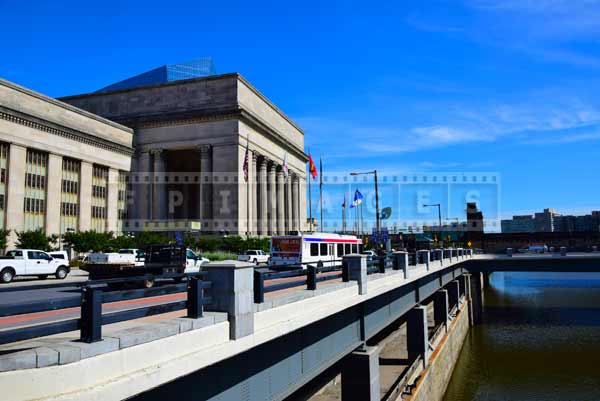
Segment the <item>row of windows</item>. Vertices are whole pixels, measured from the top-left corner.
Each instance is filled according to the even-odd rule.
[[[104,207],[96,206],[92,206],[92,218],[102,219],[106,219],[107,214],[106,212],[106,208]]]
[[[360,251],[358,244],[336,244],[337,255],[334,255],[335,251],[330,255],[329,254],[328,243],[322,243],[318,244],[316,243],[310,243],[310,256],[334,256],[340,257],[346,254],[357,253]]]
[[[24,203],[24,211],[28,213],[43,213],[45,210],[45,202],[43,199],[31,198],[25,198]]]
[[[62,192],[66,193],[77,194],[78,192],[79,183],[78,182],[64,179],[62,181]]]
[[[77,216],[78,214],[78,206],[76,203],[62,202],[61,205],[61,214],[65,216]]]
[[[26,186],[30,188],[43,189],[45,189],[46,185],[46,177],[41,175],[31,173],[27,173],[26,176]]]
[[[80,170],[80,162],[77,160],[65,158],[63,158],[63,162],[62,165],[63,171],[74,173],[78,174]]]
[[[92,196],[98,198],[106,198],[107,194],[107,188],[102,186],[94,185],[92,187]]]
[[[26,158],[28,163],[42,166],[46,166],[47,160],[47,154],[31,150],[29,150],[28,149]]]

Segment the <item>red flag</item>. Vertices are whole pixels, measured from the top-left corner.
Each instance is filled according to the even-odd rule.
[[[249,155],[248,146],[246,149],[243,167],[244,178],[245,182],[248,182],[248,178],[249,160]]]
[[[318,174],[317,169],[314,163],[313,159],[311,155],[309,155],[309,171],[313,179],[317,178]]]

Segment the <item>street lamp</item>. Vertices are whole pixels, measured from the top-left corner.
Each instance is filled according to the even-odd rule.
[[[441,204],[439,203],[436,204],[423,204],[423,207],[437,207],[438,209],[438,210],[439,230],[441,234],[442,229],[441,216]]]
[[[377,170],[372,170],[374,171],[362,172],[351,172],[350,175],[353,176],[363,175],[367,175],[371,174],[374,175],[375,194],[376,206],[376,224],[377,234],[379,235],[381,232],[380,215],[379,208],[378,187]]]

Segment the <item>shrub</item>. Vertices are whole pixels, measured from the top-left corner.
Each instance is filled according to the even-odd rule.
[[[37,249],[45,251],[50,251],[52,248],[51,244],[53,244],[59,238],[55,235],[47,236],[46,235],[42,228],[37,230],[25,231],[17,232],[17,242],[16,246],[19,248],[28,249]]]

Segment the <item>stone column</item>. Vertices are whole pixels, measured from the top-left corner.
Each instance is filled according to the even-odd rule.
[[[405,279],[409,277],[409,266],[408,253],[403,251],[398,251],[393,253],[394,261],[393,270],[402,270]]]
[[[138,168],[137,175],[138,179],[136,183],[136,192],[137,206],[134,208],[138,210],[137,217],[140,221],[140,229],[143,229],[144,220],[149,219],[150,215],[151,197],[150,199],[151,181],[151,166],[150,153],[147,151],[142,151],[138,157]]]
[[[424,367],[427,367],[430,353],[429,349],[428,332],[427,307],[422,306],[417,306],[409,311],[407,315],[407,344],[408,358],[411,361],[418,357],[422,357]]]
[[[268,201],[267,172],[267,161],[264,157],[260,157],[258,168],[258,172],[259,196],[259,234],[263,236],[268,235],[269,231],[268,208],[269,204]]]
[[[79,190],[80,188],[79,211],[79,231],[87,231],[91,229],[91,217],[92,195],[92,187],[93,165],[86,161],[81,161],[81,168]]]
[[[381,396],[380,391],[379,366],[379,351],[378,347],[366,347],[366,350],[359,350],[355,351],[348,356],[344,362],[342,369],[341,397],[342,401],[379,401]]]
[[[257,222],[258,222],[257,215],[257,203],[256,196],[257,198],[256,169],[256,162],[257,158],[255,153],[251,151],[249,159],[249,165],[248,172],[249,180],[250,202],[250,223],[249,221],[250,227],[249,231],[250,235],[257,235],[258,231]]]
[[[61,206],[62,174],[62,156],[54,154],[49,154],[48,160],[46,211],[46,235],[60,234]]]
[[[205,232],[214,230],[214,224],[212,220],[214,216],[213,211],[213,182],[212,151],[212,147],[209,145],[200,146],[200,173],[201,171],[199,190],[199,214],[202,226],[201,230]]]
[[[280,167],[277,170],[277,178],[276,185],[277,197],[276,202],[277,206],[276,209],[277,213],[276,216],[276,220],[277,234],[281,235],[285,234],[285,189],[284,174]]]
[[[107,231],[115,233],[118,235],[117,231],[118,223],[118,199],[119,177],[119,171],[113,168],[109,168],[108,175],[107,202]]]
[[[300,231],[299,220],[299,179],[294,173],[292,181],[292,229],[296,231]]]
[[[167,195],[164,182],[165,168],[164,151],[161,149],[152,150],[153,162],[153,168],[152,199],[152,218],[156,220],[164,220],[167,216]]]
[[[272,235],[276,234],[277,227],[276,226],[276,215],[277,211],[276,204],[277,200],[276,195],[276,165],[272,162],[268,162],[268,177],[267,188],[268,196],[267,194],[268,214],[268,234]]]
[[[224,262],[212,262],[206,265],[208,279],[211,283],[211,287],[208,292],[212,298],[212,303],[206,308],[214,311],[227,312],[230,328],[230,339],[235,340],[249,335],[254,332],[254,313],[253,284],[254,264],[234,261],[226,261]]]
[[[285,234],[286,234],[293,230],[293,213],[292,188],[293,184],[292,179],[292,175],[289,173],[287,179],[285,183],[286,195],[285,194],[286,199],[285,228]]]
[[[430,251],[428,250],[420,250],[418,251],[417,252],[417,263],[422,262],[422,264],[425,264],[426,268],[426,270],[430,270]]]
[[[367,294],[367,266],[366,255],[355,254],[343,255],[343,261],[344,269],[348,270],[343,274],[347,276],[348,281],[357,281],[359,291],[359,295]]]
[[[8,240],[8,248],[14,248],[17,238],[16,231],[23,231],[24,219],[24,206],[25,184],[26,154],[26,148],[22,146],[14,144],[10,144],[8,167],[7,197],[6,202],[6,228],[11,230]]]
[[[447,331],[449,326],[448,325],[448,317],[449,305],[448,290],[438,290],[434,295],[433,301],[434,303],[434,318],[435,326],[444,325]]]

